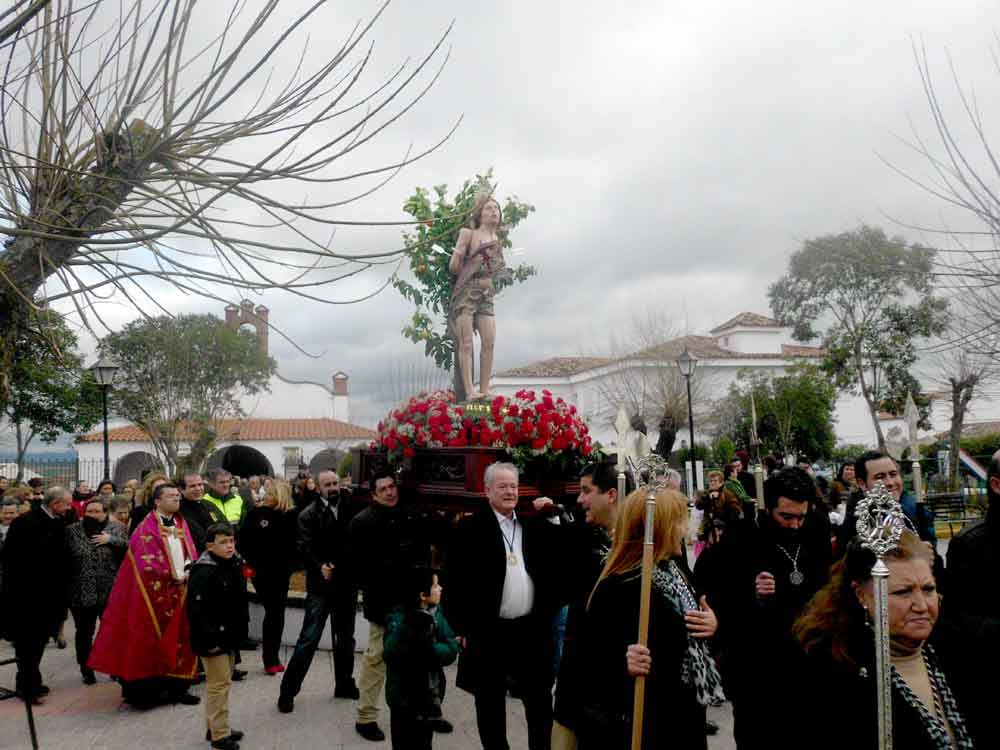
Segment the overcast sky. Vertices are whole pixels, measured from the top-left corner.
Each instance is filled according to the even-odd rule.
[[[873,222],[917,240],[890,219],[936,225],[940,206],[879,161],[879,153],[913,174],[926,173],[926,164],[899,143],[913,124],[927,137],[932,132],[910,41],[924,40],[941,88],[951,91],[946,54],[951,53],[962,83],[977,90],[988,119],[999,81],[991,56],[997,4],[970,0],[788,1],[703,0],[697,3],[635,2],[429,0],[393,3],[370,35],[376,44],[373,75],[425,53],[452,19],[451,59],[434,88],[415,109],[364,150],[362,158],[383,164],[397,158],[410,142],[423,148],[441,138],[460,115],[464,121],[445,147],[402,173],[344,216],[403,221],[402,203],[417,185],[457,184],[492,165],[503,197],[514,193],[538,209],[511,237],[540,275],[497,298],[497,369],[549,356],[596,353],[608,347],[613,327],[624,326],[642,307],[660,309],[678,331],[703,332],[741,311],[767,312],[766,287],[783,273],[789,256],[805,238]],[[350,374],[357,422],[377,421],[377,375],[420,352],[399,333],[413,309],[391,289],[360,305],[331,307],[272,292],[253,298],[271,309],[271,321],[317,358],[303,356],[275,335],[270,341],[282,375],[324,381],[341,369]],[[377,3],[357,1],[330,3],[310,27],[310,60],[314,62]],[[335,244],[345,250],[399,247],[399,229],[339,233]],[[223,311],[210,299],[171,297],[175,312]],[[379,278],[371,276],[326,291],[337,300],[376,287]],[[295,62],[302,38],[281,53],[285,62]],[[110,317],[120,324],[136,314],[120,309]],[[200,14],[224,13],[206,2]]]

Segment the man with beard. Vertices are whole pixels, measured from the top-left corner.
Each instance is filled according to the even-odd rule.
[[[88,663],[90,669],[116,677],[121,681],[125,701],[138,708],[147,708],[164,703],[198,704],[201,700],[187,692],[189,683],[195,677],[197,660],[191,648],[186,600],[188,576],[187,568],[197,557],[186,521],[179,515],[180,493],[174,484],[166,483],[156,487],[152,494],[154,508],[131,534],[123,568],[115,580]]]
[[[307,592],[303,625],[292,656],[282,679],[277,706],[281,713],[291,713],[294,709],[294,699],[298,694],[319,644],[327,620],[332,618],[332,626],[335,688],[333,697],[357,700],[360,694],[353,677],[354,657],[354,640],[357,588],[347,571],[347,530],[353,515],[346,499],[342,499],[337,472],[326,470],[319,473],[320,497],[299,514],[299,550],[305,563]]]
[[[16,690],[24,700],[36,704],[41,703],[49,689],[42,684],[40,665],[48,639],[56,635],[64,618],[69,601],[66,571],[68,563],[64,514],[70,506],[69,494],[63,487],[53,486],[47,491],[43,502],[12,522],[3,549],[4,588],[0,607],[4,636],[13,642],[18,668],[16,679]]]
[[[742,750],[770,747],[768,725],[776,720],[794,721],[796,717],[775,717],[774,699],[794,688],[802,654],[791,634],[792,624],[815,593],[827,582],[832,555],[829,540],[809,531],[810,505],[817,497],[813,478],[797,467],[788,467],[773,474],[764,484],[765,509],[754,523],[737,524],[726,532],[717,548],[723,569],[732,573],[715,581],[715,589],[707,591],[708,600],[718,616],[725,693],[732,699],[736,745]]]

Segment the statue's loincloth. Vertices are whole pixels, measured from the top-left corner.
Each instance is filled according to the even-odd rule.
[[[494,291],[492,287],[485,287],[469,284],[459,291],[451,302],[450,309],[451,315],[456,319],[466,314],[474,316],[494,316]]]

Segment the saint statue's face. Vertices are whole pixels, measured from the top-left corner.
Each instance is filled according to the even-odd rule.
[[[499,205],[495,200],[490,199],[482,207],[480,215],[480,226],[496,227],[499,223],[501,214]]]

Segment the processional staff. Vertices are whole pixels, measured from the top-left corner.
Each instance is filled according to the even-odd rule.
[[[657,493],[666,487],[669,468],[667,461],[657,454],[650,454],[634,462],[629,460],[635,481],[637,486],[645,486],[646,490],[644,537],[641,582],[638,643],[643,646],[647,645],[648,639],[652,577],[654,562],[654,531]],[[642,744],[645,685],[645,676],[640,675],[635,678],[631,750],[641,750]],[[624,483],[624,474],[619,474],[619,482]]]
[[[890,643],[888,617],[888,582],[889,570],[883,558],[897,547],[906,525],[906,520],[899,503],[881,481],[877,481],[858,504],[856,529],[860,543],[877,557],[871,572],[873,578],[875,602],[874,633],[876,652],[876,666],[879,750],[892,750],[892,727]]]

